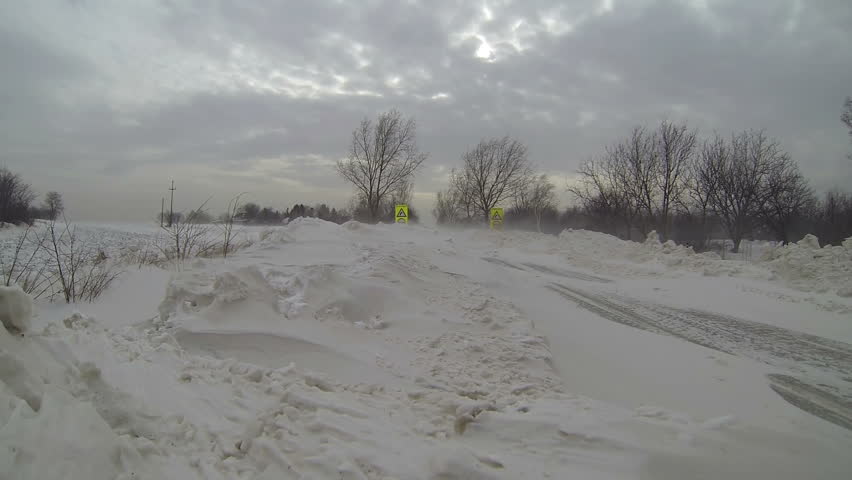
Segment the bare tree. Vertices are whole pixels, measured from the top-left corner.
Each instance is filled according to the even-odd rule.
[[[537,232],[541,232],[541,222],[542,214],[548,210],[555,210],[557,205],[555,190],[555,185],[548,180],[546,174],[542,174],[529,182],[516,196],[514,204],[514,209],[520,211],[525,211],[531,213],[535,219]]]
[[[402,204],[409,205],[409,222],[415,222],[415,212],[411,205],[413,198],[413,183],[405,183],[399,185],[398,189],[387,193],[382,200],[376,213],[376,221],[385,222],[395,222],[395,205]],[[351,207],[354,214],[354,218],[365,221],[372,221],[372,215],[368,200],[363,194],[359,193],[351,200]]]
[[[730,154],[724,162],[719,162],[716,173],[718,182],[716,191],[711,200],[715,212],[719,217],[729,237],[734,244],[733,252],[738,252],[740,242],[747,234],[751,233],[767,199],[768,190],[767,185],[770,175],[789,160],[789,156],[782,151],[777,141],[768,138],[763,131],[746,131],[732,136],[730,147]]]
[[[655,145],[655,135],[649,134],[641,127],[635,127],[627,139],[607,147],[604,157],[596,161],[594,175],[599,178],[595,181],[597,193],[592,196],[598,203],[595,208],[613,209],[618,212],[626,224],[627,234],[626,238],[630,238],[634,226],[638,226],[644,236],[653,226],[657,200],[656,181],[658,154]],[[580,169],[581,176],[588,177],[591,172]]]
[[[616,145],[613,150],[616,158],[616,171],[621,187],[628,196],[630,201],[635,207],[635,216],[639,221],[638,225],[643,236],[649,232],[655,223],[654,216],[656,208],[656,180],[658,156],[655,147],[655,139],[653,134],[648,134],[644,127],[635,127],[626,142]]]
[[[418,220],[413,207],[414,186],[411,182],[401,184],[396,190],[391,192],[383,202],[380,208],[380,217],[385,221],[396,222],[395,214],[396,216],[395,206],[399,204],[409,205],[409,221],[413,223]]]
[[[826,193],[823,199],[817,203],[813,217],[813,222],[815,226],[815,232],[818,236],[822,244],[840,245],[846,239],[852,237],[852,195],[835,190]]]
[[[448,191],[450,198],[455,202],[460,220],[471,222],[482,213],[475,203],[476,191],[467,184],[468,180],[464,170],[460,170],[452,169],[450,176],[450,185]]]
[[[613,215],[613,220],[619,218],[624,222],[626,230],[624,237],[630,239],[635,226],[639,227],[643,236],[650,230],[656,209],[657,151],[655,147],[655,136],[648,134],[643,127],[635,127],[627,139],[607,147],[603,157],[584,163],[578,171],[581,185],[570,190],[582,200],[588,213]]]
[[[61,194],[55,191],[51,191],[46,194],[43,207],[47,213],[49,220],[56,220],[64,211],[64,202]]]
[[[378,221],[382,205],[387,196],[399,191],[401,187],[410,183],[414,175],[428,155],[420,152],[416,143],[416,123],[412,118],[406,119],[395,109],[381,114],[375,124],[366,118],[353,133],[350,150],[347,159],[337,162],[337,171],[346,180],[352,183],[366,202],[371,221]]]
[[[528,159],[526,148],[522,143],[507,136],[500,139],[484,140],[463,155],[463,169],[453,176],[453,185],[460,199],[467,203],[487,221],[490,209],[497,206],[500,202],[513,199],[527,187],[532,175],[532,168]]]
[[[704,141],[698,153],[690,163],[686,177],[685,186],[688,199],[684,199],[684,207],[691,219],[697,217],[698,224],[696,235],[689,240],[698,250],[703,250],[710,239],[710,217],[713,213],[713,201],[717,193],[719,177],[718,173],[729,160],[729,146],[723,138],[717,134],[712,139]]]
[[[461,210],[462,206],[457,197],[457,191],[451,188],[446,191],[438,191],[436,197],[436,203],[432,213],[439,225],[459,223],[462,218],[462,214]]]
[[[729,141],[717,135],[698,146],[697,133],[682,125],[663,122],[657,131],[649,134],[643,127],[635,127],[627,138],[608,147],[604,155],[581,165],[578,171],[579,181],[568,189],[579,199],[586,217],[609,233],[620,235],[617,224],[622,221],[626,229],[625,238],[630,239],[635,226],[645,235],[654,225],[664,238],[686,239],[701,250],[710,238],[711,224],[720,225],[734,244],[734,252],[738,252],[740,241],[760,227],[770,231],[780,240],[788,242],[806,227],[806,212],[814,210],[814,195],[798,168],[776,140],[768,138],[763,131],[746,131],[732,135]]]
[[[841,120],[846,126],[849,130],[850,137],[852,134],[852,97],[846,97],[844,104],[844,109],[841,115]],[[852,152],[847,156],[852,160]]]
[[[695,150],[697,132],[688,130],[685,124],[677,125],[664,121],[660,126],[658,132],[653,137],[657,152],[653,166],[656,170],[654,178],[658,199],[656,214],[658,221],[658,229],[662,231],[663,240],[670,239],[672,217],[673,211],[682,205],[687,187],[686,179],[689,166]]]
[[[213,216],[207,211],[191,211],[186,215],[186,221],[198,224],[209,224],[213,223]]]
[[[760,216],[765,226],[775,235],[776,239],[784,243],[791,242],[791,228],[795,221],[800,220],[808,211],[812,211],[816,202],[814,194],[807,181],[801,173],[797,164],[786,156],[779,159],[771,168],[764,185],[765,192],[764,199],[760,212]]]
[[[29,208],[36,195],[31,189],[29,184],[25,183],[18,174],[14,173],[3,167],[0,167],[0,221],[9,223],[30,222],[30,215]]]
[[[253,202],[249,202],[242,205],[238,213],[238,217],[244,221],[248,223],[254,223],[256,220],[261,210],[261,206]]]
[[[633,222],[638,210],[634,197],[627,190],[623,180],[628,177],[621,172],[625,167],[621,156],[617,155],[613,149],[609,149],[603,157],[586,161],[578,170],[579,179],[575,185],[571,185],[568,190],[578,198],[586,215],[594,219],[598,225],[603,231],[616,235],[620,234],[616,223],[620,221],[625,224],[624,238],[630,239]]]
[[[438,224],[450,224],[469,223],[479,216],[479,212],[473,203],[471,190],[464,187],[464,181],[462,176],[453,170],[450,175],[449,188],[445,191],[440,191],[437,193],[436,204],[433,214]]]

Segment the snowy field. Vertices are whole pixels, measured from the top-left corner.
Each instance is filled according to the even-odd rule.
[[[457,231],[398,225],[335,224],[301,218],[287,227],[250,229],[243,233],[251,244],[230,258],[194,259],[178,268],[132,267],[95,303],[72,306],[38,300],[30,329],[21,336],[0,328],[0,478],[7,479],[568,479],[849,479],[852,447],[852,239],[843,246],[820,249],[811,239],[781,249],[762,246],[751,261],[725,259],[658,242],[630,243],[599,233],[566,230],[559,237],[517,232]],[[157,226],[83,224],[80,234],[112,251],[138,247],[157,235]],[[13,233],[2,231],[0,238],[6,256]]]

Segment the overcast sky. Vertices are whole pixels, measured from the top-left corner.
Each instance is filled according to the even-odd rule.
[[[419,145],[431,155],[416,181],[416,206],[431,209],[431,194],[445,185],[446,175],[465,149],[484,137],[511,135],[527,143],[532,160],[562,187],[577,165],[638,124],[657,124],[661,119],[684,120],[705,134],[761,127],[788,149],[817,188],[852,185],[852,143],[839,118],[844,97],[852,94],[852,3],[848,0],[601,0],[371,1],[315,0],[115,0],[22,0],[6,5],[0,18],[0,163],[24,176],[37,192],[60,190],[74,219],[135,220],[154,218],[170,179],[177,181],[176,205],[191,208],[213,194],[215,211],[238,192],[248,192],[253,200],[282,209],[296,202],[344,205],[353,192],[334,173],[333,163],[345,154],[350,135],[361,118],[394,107],[417,119]]]

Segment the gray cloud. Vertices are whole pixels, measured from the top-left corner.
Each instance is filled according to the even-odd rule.
[[[65,4],[23,2],[0,20],[0,60],[3,64],[0,161],[25,175],[38,191],[61,190],[73,214],[94,218],[147,218],[157,206],[168,178],[175,177],[187,204],[213,194],[222,202],[239,191],[250,191],[256,200],[281,206],[327,199],[342,205],[350,191],[334,174],[333,162],[345,154],[349,135],[360,119],[393,106],[417,118],[421,147],[432,155],[416,186],[423,193],[437,190],[463,150],[483,137],[511,134],[526,142],[538,167],[555,175],[570,175],[577,164],[638,124],[653,124],[664,118],[685,120],[707,134],[745,128],[764,128],[790,151],[820,188],[852,182],[852,169],[844,155],[852,148],[838,118],[843,97],[852,94],[852,69],[847,50],[852,41],[852,11],[845,0],[756,2],[726,1],[487,1],[479,4],[446,0],[411,2],[376,0],[360,3],[331,1],[262,2],[170,0],[151,5],[78,1]],[[110,196],[110,202],[99,201],[97,191]]]

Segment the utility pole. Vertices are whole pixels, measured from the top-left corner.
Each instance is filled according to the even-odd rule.
[[[173,214],[173,210],[174,192],[176,189],[174,186],[174,182],[172,179],[171,183],[171,187],[169,188],[171,197],[170,200],[170,214],[169,218],[168,227],[172,227],[173,220],[174,218]]]
[[[160,222],[160,226],[162,229],[164,222],[164,197],[162,197],[161,200],[161,209]]]

